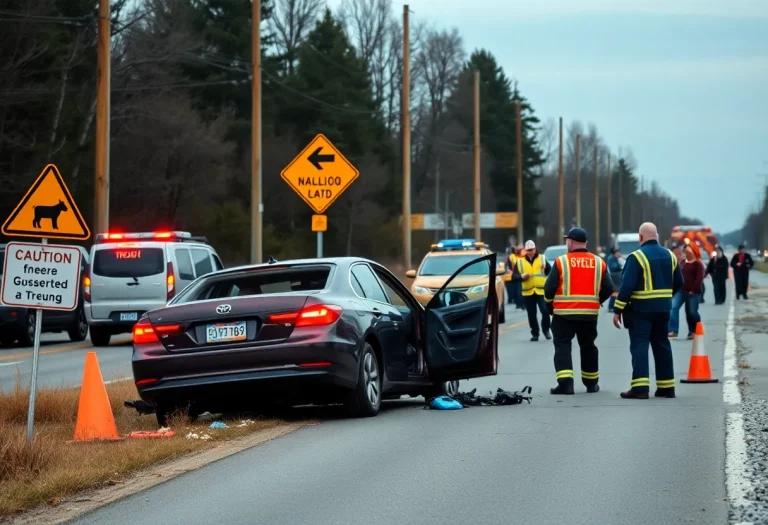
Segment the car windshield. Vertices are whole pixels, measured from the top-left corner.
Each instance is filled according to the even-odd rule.
[[[641,245],[639,241],[620,241],[618,244],[620,250],[622,254],[626,256],[640,248]]]
[[[328,284],[331,266],[307,266],[285,267],[280,269],[248,270],[221,275],[213,274],[200,280],[183,291],[171,304],[177,304],[202,300],[274,294],[314,292],[324,290]]]
[[[111,247],[97,250],[94,256],[92,274],[100,276],[114,278],[135,278],[151,276],[161,274],[167,271],[163,248],[121,247]]]
[[[544,255],[546,259],[550,261],[554,261],[558,257],[567,253],[567,247],[563,246],[557,246],[555,247],[549,247],[545,250]]]
[[[2,275],[4,270],[4,260],[5,254],[4,250],[2,251],[0,251],[0,275]]]
[[[423,263],[419,273],[420,276],[451,276],[460,268],[464,265],[480,257],[474,253],[473,255],[439,256],[428,256]],[[486,275],[488,271],[485,265],[478,264],[470,266],[462,271],[462,275]]]

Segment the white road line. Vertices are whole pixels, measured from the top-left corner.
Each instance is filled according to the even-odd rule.
[[[13,362],[5,363],[0,363],[0,366],[9,366],[19,364],[23,362],[21,361],[17,361]]]
[[[746,477],[747,449],[745,438],[743,415],[741,409],[742,397],[739,389],[737,359],[734,325],[735,309],[733,296],[731,297],[726,328],[726,339],[724,353],[724,373],[723,400],[726,405],[733,407],[726,413],[726,448],[725,467],[727,496],[730,504],[735,507],[742,507],[750,504],[746,497],[751,490],[751,481]],[[752,525],[749,521],[738,525]]]
[[[115,380],[105,381],[104,384],[109,384],[124,381],[130,380],[134,378],[132,377],[123,377],[125,378],[113,379]]]

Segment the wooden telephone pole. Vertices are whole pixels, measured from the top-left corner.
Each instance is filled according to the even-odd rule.
[[[559,239],[564,233],[564,197],[563,192],[564,188],[563,181],[563,121],[561,116],[559,119],[559,142],[558,165],[558,195],[559,201],[558,230],[557,238]]]
[[[600,245],[600,222],[599,189],[599,176],[598,153],[598,145],[595,143],[594,150],[594,206],[595,228],[595,249]]]
[[[521,107],[519,99],[516,103],[516,140],[517,172],[517,230],[518,244],[522,243],[524,234],[523,221],[523,210],[524,206],[523,197],[523,175],[522,168],[523,164],[522,153],[522,138]]]
[[[577,135],[576,138],[575,150],[576,174],[576,222],[577,226],[582,226],[581,217],[581,192],[580,169],[580,163],[581,159],[580,154],[580,135]]]
[[[262,223],[262,170],[261,160],[262,154],[261,147],[262,143],[261,138],[261,59],[260,25],[261,21],[261,0],[253,0],[252,5],[252,129],[251,152],[251,264],[259,264],[263,262]]]
[[[402,168],[403,173],[402,218],[402,230],[404,263],[406,271],[411,268],[411,175],[411,170],[410,105],[410,50],[409,27],[409,5],[403,5],[403,76],[401,100]]]
[[[481,213],[480,176],[480,75],[479,71],[474,71],[474,236],[477,241],[481,241],[480,215]]]
[[[611,156],[608,152],[607,159],[607,202],[606,217],[607,233],[609,236],[613,233],[612,224],[612,187]]]
[[[111,13],[109,0],[99,0],[98,36],[97,57],[97,96],[96,119],[95,156],[94,205],[94,232],[107,232],[109,225],[109,197],[110,177],[109,168],[110,148],[110,126],[111,40]]]

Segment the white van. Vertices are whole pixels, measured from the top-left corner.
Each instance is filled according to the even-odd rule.
[[[621,233],[616,235],[615,242],[622,254],[626,258],[631,253],[640,248],[641,245],[639,233]]]
[[[145,312],[165,306],[170,299],[198,277],[224,268],[223,264],[214,249],[207,244],[205,238],[192,236],[189,232],[168,232],[122,233],[97,234],[90,255],[90,263],[86,268],[83,280],[84,290],[84,307],[93,346],[107,346],[112,335],[131,332],[134,325]]]

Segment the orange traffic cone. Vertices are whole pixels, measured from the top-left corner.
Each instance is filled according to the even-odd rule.
[[[702,322],[698,322],[696,328],[693,343],[692,351],[689,364],[688,378],[680,381],[683,383],[716,383],[720,381],[716,378],[712,378],[710,364],[708,356],[705,351],[704,346],[704,331]]]
[[[82,384],[80,395],[76,425],[74,435],[74,441],[106,440],[116,440],[120,439],[103,379],[95,352],[87,352]]]

